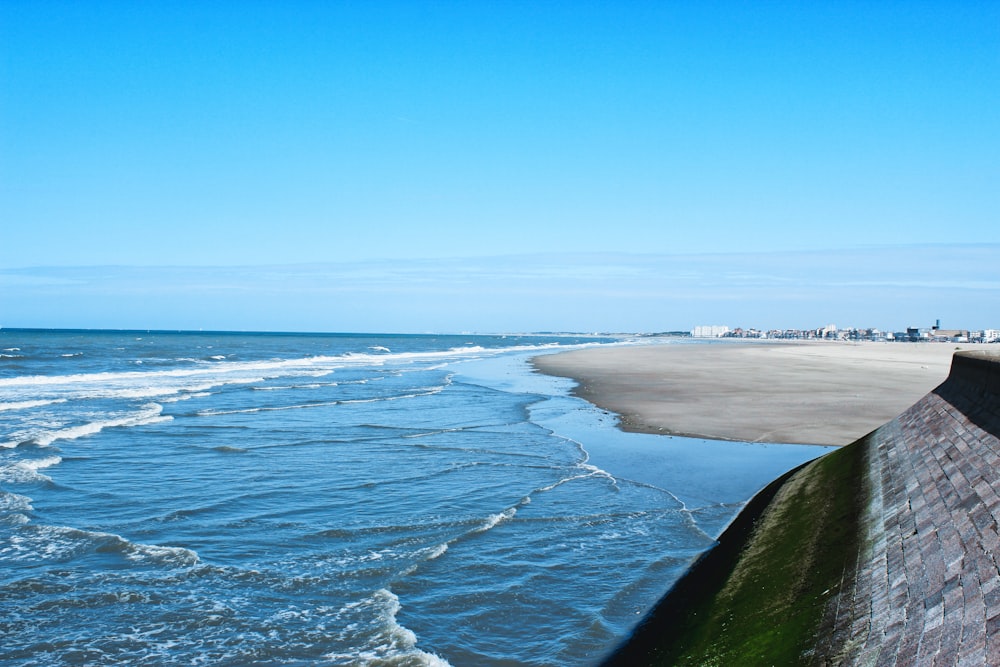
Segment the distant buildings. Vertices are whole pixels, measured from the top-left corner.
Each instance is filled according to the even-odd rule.
[[[722,337],[731,332],[728,326],[714,325],[707,325],[705,326],[696,326],[691,332],[691,337],[702,338],[715,338]]]
[[[695,326],[689,334],[697,338],[731,338],[754,339],[870,341],[883,342],[944,342],[967,343],[1000,343],[1000,329],[973,330],[955,329],[941,329],[939,322],[929,328],[908,327],[905,331],[885,332],[874,328],[860,329],[856,328],[840,329],[831,324],[820,328],[803,330],[795,329],[773,330],[745,329],[739,326],[731,330],[728,326],[714,325]]]

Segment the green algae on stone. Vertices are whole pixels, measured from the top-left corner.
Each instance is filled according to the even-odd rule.
[[[649,656],[653,665],[791,665],[812,663],[816,632],[824,616],[827,602],[838,590],[845,573],[853,567],[859,536],[859,518],[866,503],[864,439],[827,455],[798,471],[782,486],[755,523],[752,536],[735,558],[715,569],[716,585],[698,602],[687,610],[684,618],[662,645]]]

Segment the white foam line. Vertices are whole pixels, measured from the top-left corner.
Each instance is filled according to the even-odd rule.
[[[211,392],[193,392],[171,397],[157,399],[163,403],[172,403],[184,401],[196,398],[201,398],[211,396]]]
[[[511,507],[498,514],[496,514],[489,516],[483,525],[473,530],[472,533],[482,533],[490,530],[501,523],[510,519],[516,515],[517,511],[517,507]]]
[[[0,378],[0,388],[32,386],[44,386],[94,383],[100,385],[112,384],[117,381],[142,380],[152,378],[174,378],[219,377],[225,374],[257,372],[276,373],[280,376],[311,372],[319,376],[324,375],[336,368],[369,364],[384,365],[388,362],[400,362],[443,359],[473,358],[486,355],[490,356],[514,352],[541,351],[566,347],[557,343],[543,345],[485,348],[478,346],[457,347],[442,351],[381,354],[369,354],[349,353],[339,356],[319,356],[280,360],[235,362],[219,361],[206,367],[147,371],[107,372],[64,375],[37,375]]]
[[[17,526],[29,523],[30,519],[26,513],[33,511],[30,498],[26,496],[0,490],[0,525]],[[0,549],[0,552],[5,551],[5,549]]]
[[[562,485],[576,480],[585,479],[597,476],[602,476],[599,472],[593,471],[585,474],[578,475],[561,479],[549,485],[535,490],[540,493],[551,491]],[[612,477],[612,481],[618,481]]]
[[[460,432],[466,430],[467,427],[455,427],[451,428],[444,428],[426,432],[402,435],[401,437],[405,439],[420,438],[437,435],[445,433]],[[482,451],[480,450],[471,450],[468,448],[454,447],[456,448],[443,448],[446,449],[454,449],[460,451]]]
[[[68,399],[53,399],[49,400],[36,400],[13,402],[4,402],[0,403],[0,412],[5,411],[10,411],[27,409],[60,403],[65,403]]]
[[[427,554],[424,560],[435,560],[446,552],[449,548],[450,542],[446,542],[436,546],[429,549]]]
[[[366,399],[347,399],[338,402],[344,404],[357,404],[372,403],[424,397],[438,394],[446,389],[447,385],[444,386],[423,388],[416,391],[420,393],[414,393],[391,396],[374,397]]]
[[[517,513],[518,507],[530,504],[531,498],[525,495],[516,506],[510,507],[499,513],[490,515],[479,525],[473,528],[466,533],[455,537],[443,543],[426,548],[422,550],[425,562],[437,559],[446,553],[452,544],[471,536],[487,532],[491,530],[500,524],[513,518]],[[419,565],[415,564],[403,573],[407,575],[417,570]]]
[[[173,420],[171,416],[161,416],[162,406],[154,403],[146,406],[143,412],[115,419],[101,420],[67,428],[30,435],[23,440],[7,442],[0,446],[11,448],[15,447],[23,442],[32,442],[38,446],[45,447],[57,440],[72,440],[98,433],[107,428],[139,426]]]
[[[608,472],[588,463],[590,455],[580,442],[560,435],[564,440],[576,444],[584,456],[584,460],[577,465],[580,467],[591,471],[587,474],[565,479],[538,491],[548,491],[568,481],[595,476],[607,477],[617,488],[618,480]],[[658,490],[666,494],[682,506],[677,511],[686,516],[691,526],[711,539],[716,539],[705,532],[698,524],[686,503],[673,493],[666,489],[650,485],[631,482],[632,483]]]
[[[350,653],[330,653],[323,656],[324,659],[340,663],[346,661],[360,667],[374,667],[378,665],[421,665],[425,667],[451,667],[449,663],[440,657],[417,648],[417,638],[414,632],[398,623],[397,616],[402,607],[398,597],[388,589],[383,588],[376,591],[368,598],[345,605],[337,613],[337,617],[354,616],[362,609],[365,617],[375,616],[375,623],[370,623],[370,636],[365,638],[362,644]]]
[[[611,473],[589,463],[590,455],[581,442],[568,437],[552,433],[553,436],[561,438],[567,442],[574,444],[579,450],[583,458],[576,466],[589,471],[586,475],[582,475],[571,478],[555,483],[552,488],[572,479],[579,479],[594,476],[599,476],[607,478],[617,487],[618,481]]]
[[[28,469],[35,471],[53,466],[58,464],[62,461],[62,457],[55,455],[41,459],[27,460],[18,462],[17,465],[22,466]]]
[[[14,493],[0,490],[0,510],[23,512],[28,512],[33,510],[31,503],[32,498]]]
[[[235,410],[207,410],[199,411],[196,415],[206,417],[239,414],[251,414],[263,412],[273,412],[304,409],[309,408],[337,406],[342,401],[332,401],[317,403],[303,404],[288,406],[264,407],[251,408]]]
[[[299,385],[274,386],[260,387],[253,387],[252,389],[256,391],[281,391],[285,390],[318,389],[326,387],[336,387],[340,384],[336,382],[332,382],[330,383],[315,383]]]
[[[246,414],[259,412],[278,411],[319,407],[326,407],[343,404],[363,404],[416,398],[434,395],[443,391],[445,387],[432,388],[424,393],[416,393],[391,396],[377,397],[366,399],[348,399],[336,401],[273,407],[250,408],[241,410],[221,411],[208,410],[199,412],[199,416],[212,416],[232,414]]]
[[[50,467],[61,462],[62,458],[58,456],[52,456],[41,459],[27,460],[5,465],[0,465],[0,481],[17,483],[50,482],[51,478],[36,471]]]
[[[39,525],[34,527],[34,535],[42,539],[20,538],[12,541],[13,551],[18,551],[23,558],[58,558],[66,554],[80,549],[80,544],[106,549],[111,547],[129,561],[140,561],[151,559],[172,565],[188,567],[196,565],[200,562],[198,554],[193,550],[181,547],[154,545],[133,542],[117,534],[86,530],[62,526],[49,526]]]

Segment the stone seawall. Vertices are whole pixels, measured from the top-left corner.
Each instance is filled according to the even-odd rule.
[[[721,535],[718,558],[702,558],[605,665],[681,665],[788,664],[889,666],[934,665],[1000,665],[1000,354],[962,352],[954,355],[949,378],[903,413],[861,439],[806,466],[779,485],[771,500],[749,506],[735,525],[743,529]]]
[[[862,540],[855,567],[829,607],[816,644],[825,664],[898,665],[1000,665],[1000,470],[1000,357],[977,352],[956,353],[948,380],[901,415],[875,431],[863,441],[868,472],[869,502],[861,522]]]

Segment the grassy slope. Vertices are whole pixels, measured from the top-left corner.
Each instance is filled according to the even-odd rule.
[[[696,591],[664,603],[673,609],[669,622],[653,622],[647,631],[642,655],[621,653],[606,664],[699,665],[793,665],[810,663],[816,635],[828,600],[837,591],[844,573],[853,566],[861,536],[859,520],[866,501],[864,489],[864,440],[832,452],[800,470],[783,484],[754,524],[748,541],[739,537],[710,562],[692,572]]]

